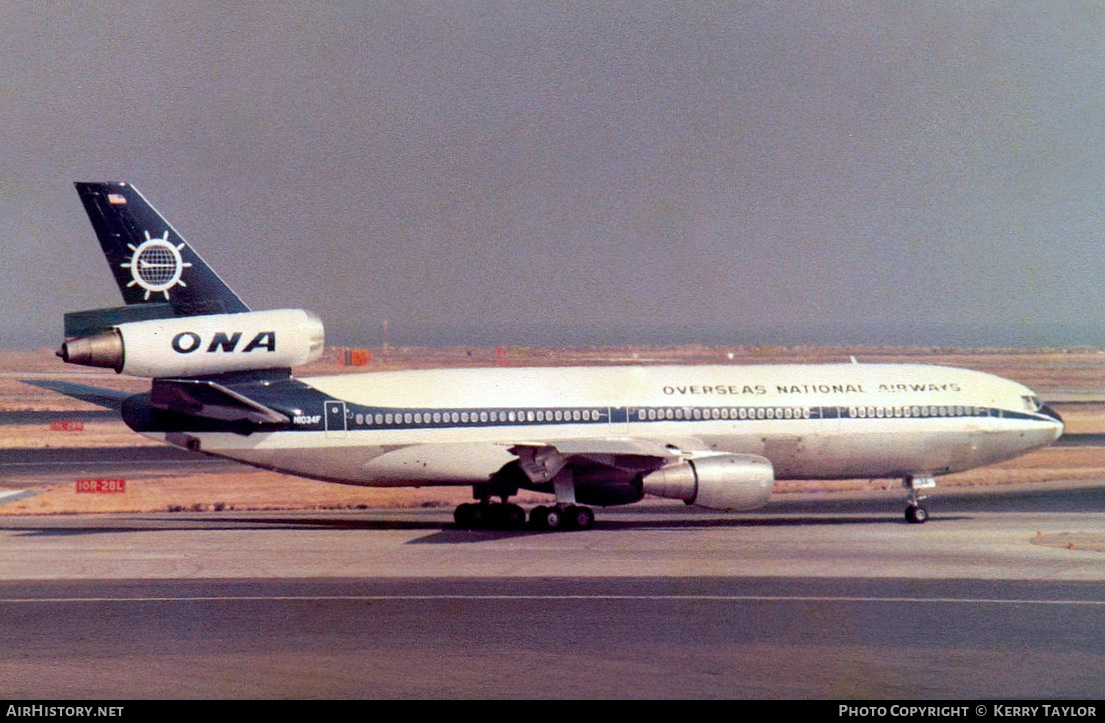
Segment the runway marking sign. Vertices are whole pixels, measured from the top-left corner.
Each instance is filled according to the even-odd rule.
[[[83,421],[55,421],[51,423],[51,431],[84,431]]]
[[[125,493],[125,480],[114,478],[78,478],[76,481],[76,493]]]

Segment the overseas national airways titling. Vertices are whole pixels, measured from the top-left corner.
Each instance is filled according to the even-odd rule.
[[[767,395],[767,387],[762,384],[738,386],[734,385],[719,384],[713,385],[669,386],[664,388],[665,394],[718,395]],[[828,394],[869,393],[862,384],[793,384],[776,386],[777,394],[811,394],[815,393]],[[880,393],[909,392],[961,391],[956,384],[916,383],[900,383],[896,384],[881,383],[876,391]]]
[[[751,510],[767,504],[776,479],[898,478],[907,490],[906,520],[919,523],[929,517],[919,491],[934,484],[937,476],[1008,459],[1053,442],[1063,431],[1062,421],[1025,386],[999,377],[965,369],[915,364],[719,365],[414,370],[296,378],[290,368],[318,358],[323,351],[323,325],[315,315],[299,309],[251,311],[133,186],[123,183],[76,183],[126,306],[66,314],[62,360],[152,379],[150,392],[118,400],[124,421],[137,432],[179,446],[265,468],[332,482],[373,486],[470,485],[475,502],[459,505],[454,516],[459,527],[523,527],[527,511],[508,500],[522,489],[546,493],[554,500],[529,511],[529,525],[535,529],[590,528],[595,520],[591,507],[630,504],[650,494],[719,510]]]

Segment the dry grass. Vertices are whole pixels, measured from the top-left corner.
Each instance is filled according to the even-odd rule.
[[[0,449],[33,449],[107,447],[159,446],[159,443],[137,434],[120,422],[82,422],[81,428],[67,431],[52,428],[51,424],[17,425],[8,425],[0,426]]]
[[[1100,434],[1105,433],[1105,404],[1099,404],[1065,405],[1060,403],[1053,406],[1063,419],[1065,428],[1065,434]]]
[[[1063,448],[1057,447],[1038,450],[1013,460],[955,474],[939,477],[937,481],[938,487],[978,487],[1058,481],[1105,479],[1105,449],[1091,448]],[[896,489],[902,485],[899,479],[854,479],[823,481],[778,481],[775,488],[777,493],[789,493],[883,489]]]
[[[165,475],[130,478],[125,479],[125,493],[105,494],[77,493],[75,480],[52,486],[39,494],[0,506],[0,515],[86,513],[316,509],[369,509],[427,507],[450,507],[473,500],[470,487],[398,488],[374,488],[329,484],[242,467],[243,471],[229,474]],[[539,500],[542,496],[522,494],[514,500]]]

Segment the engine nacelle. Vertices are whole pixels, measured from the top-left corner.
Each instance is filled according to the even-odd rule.
[[[278,310],[170,318],[117,324],[109,330],[98,334],[66,340],[58,354],[67,363],[109,368],[130,375],[155,378],[205,375],[296,366],[318,359],[324,350],[324,328],[319,318],[307,310]]]
[[[774,474],[772,463],[764,457],[750,455],[718,455],[703,457],[664,467],[643,477],[643,491],[657,496],[682,500],[687,503],[713,509],[732,511],[756,509],[765,505],[773,492]]]

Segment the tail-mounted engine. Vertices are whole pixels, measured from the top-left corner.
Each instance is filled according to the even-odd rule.
[[[318,359],[322,354],[324,343],[324,328],[317,316],[308,311],[291,309],[151,319],[102,325],[95,329],[86,328],[66,340],[57,354],[67,363],[114,369],[118,373],[151,378],[186,377],[297,366]],[[81,313],[108,318],[113,310]],[[73,329],[67,317],[67,338]]]

